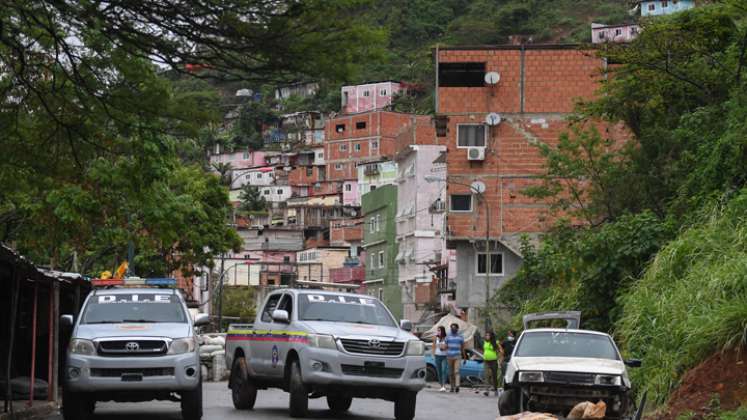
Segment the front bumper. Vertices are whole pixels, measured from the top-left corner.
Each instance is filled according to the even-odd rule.
[[[104,357],[96,355],[86,355],[68,354],[65,374],[67,387],[73,391],[82,392],[113,391],[141,391],[145,390],[164,391],[185,391],[193,389],[199,384],[200,370],[199,355],[195,352],[178,355],[168,355],[149,357]]]
[[[601,386],[587,386],[567,384],[522,384],[521,389],[528,407],[533,410],[566,413],[579,403],[586,401],[596,402],[601,400],[606,403],[608,412],[607,418],[619,418],[625,414],[631,406],[629,393],[627,389],[623,387]]]
[[[353,391],[357,388],[363,390],[379,388],[418,391],[425,387],[426,362],[423,356],[381,357],[366,355],[356,356],[336,350],[306,347],[300,354],[302,376],[305,383],[315,386],[340,388],[344,387]]]

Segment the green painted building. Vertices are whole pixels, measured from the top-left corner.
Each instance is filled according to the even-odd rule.
[[[396,318],[401,319],[403,315],[403,308],[401,290],[398,277],[398,269],[395,260],[398,250],[396,239],[397,187],[393,185],[384,185],[362,196],[362,209],[364,220],[363,246],[366,252],[366,280],[367,290],[369,294],[377,297],[385,303]]]

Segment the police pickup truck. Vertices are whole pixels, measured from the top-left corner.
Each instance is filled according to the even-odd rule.
[[[330,410],[340,413],[349,410],[353,398],[377,398],[393,401],[395,418],[399,420],[411,420],[415,415],[416,395],[425,385],[426,367],[424,357],[424,343],[408,332],[412,325],[404,320],[399,326],[388,309],[379,301],[371,296],[303,289],[287,289],[273,292],[266,299],[253,325],[232,325],[229,329],[226,342],[226,360],[231,372],[228,386],[231,390],[234,406],[238,409],[252,409],[259,389],[279,388],[289,392],[289,408],[291,417],[303,417],[307,415],[309,398],[325,397]]]
[[[199,420],[202,416],[202,387],[200,373],[200,363],[193,327],[208,323],[207,315],[200,314],[192,321],[182,296],[175,289],[131,288],[94,290],[87,298],[77,321],[73,326],[73,315],[63,315],[61,325],[74,327],[67,355],[62,412],[65,420],[86,420],[93,414],[96,401],[112,401],[125,402],[159,400],[180,401],[184,420]]]

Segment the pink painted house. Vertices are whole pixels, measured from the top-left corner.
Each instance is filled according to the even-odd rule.
[[[595,23],[591,23],[592,44],[600,44],[613,42],[616,43],[623,43],[630,42],[636,38],[640,32],[641,28],[636,23],[630,23],[618,25],[607,25]]]
[[[261,151],[250,151],[246,150],[227,153],[223,153],[218,146],[213,154],[210,157],[210,164],[223,163],[230,163],[233,169],[258,167],[267,165],[265,153]]]
[[[391,105],[393,97],[403,89],[402,83],[394,81],[382,81],[358,85],[344,86],[341,89],[342,97],[341,112],[344,114],[352,114],[365,112],[384,108]]]

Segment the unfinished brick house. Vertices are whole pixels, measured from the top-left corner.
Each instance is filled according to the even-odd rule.
[[[566,117],[573,112],[576,100],[593,98],[599,85],[605,63],[590,51],[582,51],[573,46],[514,45],[477,48],[442,48],[434,51],[438,72],[436,92],[436,135],[447,140],[447,176],[442,182],[447,182],[447,246],[457,252],[457,281],[456,302],[459,307],[467,309],[470,321],[482,319],[479,312],[498,287],[515,274],[521,263],[520,238],[523,233],[533,236],[548,229],[554,223],[546,206],[522,194],[525,188],[538,182],[536,177],[543,172],[544,161],[535,145],[539,142],[553,145],[567,128]]]

